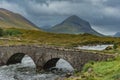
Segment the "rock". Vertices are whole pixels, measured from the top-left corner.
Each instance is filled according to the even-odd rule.
[[[57,73],[58,69],[59,68],[52,68],[49,70],[53,73]]]
[[[112,50],[114,48],[111,46],[109,46],[104,49],[106,50]]]
[[[64,76],[67,77],[67,78],[73,75],[72,74],[72,73],[68,73]]]
[[[1,58],[0,60],[0,65],[1,67],[4,63]]]
[[[54,80],[66,80],[68,78],[63,77],[59,77]]]
[[[93,72],[93,68],[89,68],[88,70],[88,74],[89,73]]]

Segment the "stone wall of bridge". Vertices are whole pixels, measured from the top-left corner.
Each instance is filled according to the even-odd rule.
[[[45,68],[48,68],[52,66],[55,66],[56,62],[61,58],[67,61],[72,65],[74,69],[81,70],[85,63],[89,62],[90,61],[95,61],[108,60],[110,58],[114,58],[114,56],[112,55],[99,54],[95,53],[85,52],[74,50],[69,50],[63,49],[43,47],[41,46],[42,47],[34,46],[26,46],[22,45],[20,46],[0,46],[0,65],[7,65],[16,63],[20,63],[24,55],[27,55],[31,57],[36,65],[36,68],[39,70],[44,69],[45,66],[48,66]],[[51,60],[54,62],[51,62],[51,63],[47,65],[46,63]]]

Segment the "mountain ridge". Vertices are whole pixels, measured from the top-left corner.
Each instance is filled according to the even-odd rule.
[[[120,32],[118,32],[113,35],[115,37],[120,37]]]
[[[101,36],[102,34],[99,33],[93,29],[91,27],[89,23],[89,22],[86,21],[75,15],[73,15],[69,17],[59,24],[58,24],[54,26],[49,30],[50,32],[59,33],[73,34],[80,34],[87,33]]]
[[[15,13],[6,9],[0,8],[0,28],[16,28],[29,29],[39,30],[39,28],[34,24],[27,19],[21,15],[17,13]]]

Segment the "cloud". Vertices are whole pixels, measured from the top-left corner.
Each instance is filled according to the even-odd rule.
[[[108,31],[106,32],[111,32],[111,34],[114,34],[112,33],[120,30],[119,26],[120,26],[119,22],[120,20],[120,1],[118,0],[21,0],[23,1],[17,0],[1,0],[0,3],[0,7],[3,8],[10,10],[14,12],[22,14],[24,16],[29,19],[37,25],[39,26],[46,25],[54,25],[60,22],[66,18],[71,15],[77,15],[82,18],[90,22],[92,26],[99,30],[102,32]],[[97,28],[96,27],[97,25]]]
[[[113,17],[120,18],[120,9],[112,7],[105,7],[103,10],[103,14],[105,14],[107,16],[112,16]]]
[[[69,6],[70,2],[66,1],[58,2],[60,1],[55,1],[53,2],[49,1],[45,3],[37,3],[34,1],[29,1],[27,6],[30,7],[28,8],[32,10],[30,11],[32,11],[36,14],[41,14],[42,16],[42,14],[46,15],[44,14],[48,15],[61,14],[59,15],[63,14],[66,14],[70,12]],[[64,8],[65,8],[65,9],[64,10]]]
[[[116,30],[110,30],[106,28],[105,29],[105,25],[104,28],[100,28],[100,26],[95,26],[93,25],[92,27],[93,29],[98,31],[98,32],[103,34],[104,33],[106,35],[114,35]]]
[[[1,1],[0,2],[0,8],[4,8],[8,10],[12,11],[16,13],[23,14],[21,15],[27,16],[27,14],[23,7],[20,7],[18,4],[14,3],[10,3],[4,0],[3,0]]]

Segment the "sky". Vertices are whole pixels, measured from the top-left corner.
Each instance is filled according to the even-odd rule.
[[[116,32],[120,32],[120,0],[0,0],[0,8],[4,8],[14,12],[22,15],[38,26],[40,27],[47,26],[53,26],[59,23],[60,23],[68,17],[72,15],[76,15],[83,19],[87,21],[91,24],[92,28],[99,32],[103,34],[110,35],[112,35],[116,33]]]

